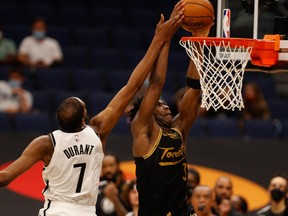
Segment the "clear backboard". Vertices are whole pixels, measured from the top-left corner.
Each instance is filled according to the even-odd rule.
[[[213,0],[216,7],[216,37],[225,37],[225,30],[223,34],[223,26],[225,29],[225,20],[223,20],[224,9],[230,9],[230,36],[234,38],[246,38],[263,39],[265,35],[278,34],[282,35],[280,42],[280,49],[277,64],[269,68],[255,67],[249,63],[246,70],[255,69],[271,72],[288,72],[288,1],[286,0]]]

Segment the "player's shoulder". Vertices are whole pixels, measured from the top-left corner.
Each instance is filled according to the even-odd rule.
[[[48,134],[46,135],[41,135],[35,138],[33,138],[35,139],[31,142],[34,143],[37,145],[46,146],[50,146],[51,144],[51,139],[49,135]]]

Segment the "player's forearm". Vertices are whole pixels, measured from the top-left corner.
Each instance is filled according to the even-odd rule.
[[[0,188],[4,187],[8,185],[9,185],[9,184],[11,181],[7,172],[8,171],[0,171]]]
[[[167,41],[164,45],[160,52],[160,53],[152,73],[151,76],[150,82],[156,84],[163,87],[166,79],[167,70],[168,62],[168,58],[170,45],[170,41]]]
[[[192,60],[190,60],[186,76],[193,79],[199,80],[200,78],[198,71],[196,67],[196,66]]]

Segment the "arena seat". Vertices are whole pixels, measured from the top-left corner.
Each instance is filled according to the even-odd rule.
[[[283,132],[282,136],[284,139],[288,139],[288,118],[284,120],[282,120],[283,128]]]
[[[69,75],[67,70],[62,68],[48,68],[46,69],[40,69],[36,71],[36,80],[38,89],[43,90],[53,89],[54,90],[69,90],[71,86],[70,87],[70,82]]]
[[[206,137],[207,133],[206,135],[205,126],[206,120],[204,119],[197,118],[189,132],[189,137],[197,138],[201,138]]]
[[[50,132],[51,128],[51,124],[49,114],[47,113],[26,113],[24,114],[17,114],[14,116],[14,120],[15,126],[17,132],[33,132],[46,133]]]
[[[45,112],[50,113],[52,108],[51,105],[51,92],[48,90],[44,90],[42,91],[35,91],[31,92],[33,96],[33,111],[40,112],[40,113]]]
[[[169,69],[174,70],[178,70],[180,74],[182,72],[186,73],[189,63],[189,58],[185,52],[176,52],[170,51],[169,57],[168,68]]]
[[[124,58],[125,64],[125,68],[133,70],[138,64],[144,56],[145,54],[145,50],[143,49],[131,49],[129,50],[124,52]]]
[[[16,25],[25,24],[27,21],[25,15],[24,17],[24,12],[23,8],[20,4],[13,2],[0,2],[0,16],[1,24],[3,25],[5,24],[6,26],[13,25],[18,24]]]
[[[125,21],[124,17],[124,13],[122,9],[116,8],[111,8],[111,6],[106,8],[104,7],[100,8],[97,6],[95,6],[92,13],[92,17],[94,25],[98,27],[100,26],[114,28],[121,27],[125,27],[126,22]]]
[[[50,30],[50,25],[57,25],[59,24],[59,20],[54,7],[50,4],[46,2],[28,2],[27,5],[27,15],[30,23],[32,23],[33,20],[38,17],[43,17],[47,23],[48,24],[49,32]]]
[[[272,121],[270,120],[260,120],[254,119],[252,120],[248,120],[244,122],[244,134],[246,137],[255,138],[275,138],[276,134],[275,133],[275,129]]]
[[[108,36],[108,32],[107,28],[101,28],[103,27],[95,28],[80,27],[76,29],[75,30],[75,37],[77,46],[93,47],[100,48],[106,48],[110,46],[109,38]]]
[[[133,71],[128,70],[114,69],[109,69],[111,70],[107,70],[107,71],[105,74],[107,81],[107,90],[112,92],[116,92],[120,90],[127,82],[132,72]]]
[[[64,47],[63,50],[64,61],[63,64],[65,67],[86,67],[89,65],[90,61],[89,55],[87,49],[88,48],[82,47],[68,46],[70,47]]]
[[[168,73],[167,71],[166,79],[164,87],[164,91],[165,91],[169,92],[174,93],[178,90],[183,87],[185,87],[185,73],[180,74],[181,70],[177,75],[177,73],[175,73],[179,71],[171,70],[168,67]]]
[[[206,126],[207,130],[208,137],[215,138],[239,138],[241,137],[241,133],[237,119],[207,119],[205,126]]]
[[[49,26],[48,29],[48,33],[47,31],[48,36],[49,36],[57,40],[59,43],[61,47],[69,46],[73,44],[73,40],[71,34],[70,29],[66,27],[53,26]]]
[[[288,111],[287,113],[288,107],[288,102],[287,100],[274,98],[275,99],[268,100],[268,104],[270,109],[271,115],[272,118],[283,119],[288,119]]]
[[[0,132],[7,132],[11,131],[10,121],[9,116],[5,113],[1,113],[0,111]]]
[[[18,46],[25,37],[31,35],[31,30],[30,26],[26,25],[24,25],[18,24],[14,25],[10,24],[12,25],[5,25],[5,37],[12,39],[16,44]],[[1,10],[0,12],[1,14]]]
[[[102,71],[103,70],[96,69],[76,68],[75,68],[71,70],[72,80],[73,89],[74,89],[77,91],[83,91],[87,90],[92,91],[103,91],[103,90],[105,87],[105,82],[103,82]]]
[[[91,19],[89,15],[88,11],[84,5],[75,4],[77,5],[71,4],[70,3],[59,7],[59,17],[60,15],[62,25],[72,27],[78,26],[79,27],[87,26],[91,26]]]
[[[108,93],[91,92],[91,93],[89,96],[89,105],[87,109],[88,113],[92,116],[91,117],[97,114],[106,108],[109,103],[114,96],[114,94]]]
[[[120,48],[125,50],[136,49],[143,49],[144,47],[144,42],[140,31],[135,29],[131,30],[132,29],[121,28],[117,28],[112,31],[111,39],[112,37],[112,46],[116,48]]]
[[[131,134],[130,129],[130,127],[125,116],[122,116],[117,123],[111,132],[111,134],[127,135],[130,135]]]
[[[129,10],[127,14],[128,20],[128,24],[130,28],[151,28],[155,29],[156,25],[160,19],[160,12],[159,14],[156,12],[150,9],[144,9],[140,7],[132,10]]]
[[[104,49],[95,48],[92,52],[92,63],[95,68],[115,69],[119,69],[123,68],[123,57],[121,51],[118,49]]]

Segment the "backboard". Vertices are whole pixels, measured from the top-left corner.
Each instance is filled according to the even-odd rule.
[[[278,58],[279,60],[276,65],[268,68],[264,67],[255,67],[249,61],[246,70],[255,69],[265,72],[288,72],[288,17],[288,1],[284,0],[214,0],[217,6],[216,22],[216,37],[223,37],[223,13],[224,9],[230,9],[231,13],[230,28],[230,36],[234,38],[246,38],[263,39],[265,35],[278,34],[282,35],[280,43],[280,49]]]

